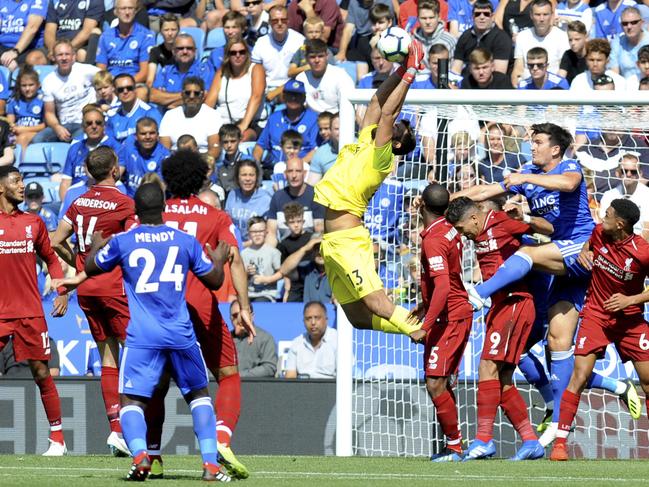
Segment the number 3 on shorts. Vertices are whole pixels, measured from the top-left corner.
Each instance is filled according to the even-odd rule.
[[[363,279],[358,269],[351,271],[351,273],[347,274],[347,276],[351,284],[356,287],[361,286],[363,282]]]

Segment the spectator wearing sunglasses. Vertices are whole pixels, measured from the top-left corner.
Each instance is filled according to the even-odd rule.
[[[465,77],[469,75],[468,69],[469,55],[476,47],[484,47],[492,52],[494,60],[494,70],[506,74],[513,56],[512,39],[506,33],[495,24],[493,6],[489,0],[476,0],[473,6],[473,24],[471,28],[465,30],[458,39],[455,49],[451,66],[451,72]]]
[[[565,79],[557,74],[548,71],[548,58],[547,51],[541,47],[534,47],[527,52],[527,68],[530,73],[530,77],[519,82],[518,89],[533,90],[569,89],[569,85]]]
[[[251,62],[248,46],[242,38],[238,37],[229,40],[226,46],[224,62],[215,76],[206,99],[206,104],[215,108],[220,117],[223,124],[236,124],[241,132],[243,141],[255,140],[261,131],[257,123],[266,85],[265,74],[262,65]]]
[[[624,34],[617,34],[611,42],[611,50],[609,68],[614,72],[619,74],[627,80],[631,79],[638,80],[640,73],[637,63],[639,52],[642,47],[649,44],[649,33],[644,28],[644,23],[640,11],[635,7],[626,7],[621,15],[621,23]]]
[[[117,108],[108,111],[107,132],[120,142],[136,132],[136,125],[139,120],[144,117],[149,117],[154,119],[159,124],[161,116],[159,111],[136,96],[136,84],[134,78],[128,74],[120,74],[112,81],[120,104]]]
[[[188,77],[197,77],[203,80],[203,86],[209,86],[214,76],[214,71],[210,63],[196,59],[196,48],[194,40],[189,34],[180,33],[175,39],[173,49],[174,63],[164,66],[157,72],[152,88],[150,98],[151,102],[159,105],[165,109],[171,109],[180,106],[183,101],[181,91],[184,80]]]
[[[106,134],[105,119],[104,113],[98,105],[94,104],[88,104],[83,109],[83,114],[82,125],[84,133],[84,139],[75,141],[71,144],[61,175],[61,181],[59,189],[59,194],[62,202],[70,186],[78,183],[87,181],[88,177],[85,170],[85,161],[89,153],[100,146],[108,146],[116,152],[119,150],[120,144],[112,137]]]
[[[193,135],[198,145],[199,151],[218,159],[220,152],[219,137],[218,133],[223,121],[214,109],[205,104],[205,85],[203,79],[193,76],[188,76],[182,82],[182,104],[177,107],[166,112],[162,119],[160,126],[160,142],[169,149],[175,149],[179,137],[184,134]]]
[[[590,33],[590,38],[603,38],[612,41],[615,36],[623,32],[621,21],[622,14],[627,7],[636,7],[637,3],[633,0],[607,0],[593,8],[593,24]]]

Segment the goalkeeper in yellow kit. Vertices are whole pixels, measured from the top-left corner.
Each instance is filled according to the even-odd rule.
[[[413,40],[410,45],[408,55],[402,65],[382,83],[373,96],[363,119],[357,143],[343,146],[335,163],[315,186],[315,201],[326,207],[325,232],[321,246],[325,269],[333,293],[354,327],[409,335],[417,341],[421,338],[421,323],[404,308],[396,305],[388,298],[375,268],[372,243],[369,232],[363,225],[363,217],[370,199],[385,179],[394,169],[394,155],[404,155],[412,151],[416,144],[415,134],[406,120],[395,121],[400,112],[410,85],[421,67],[424,54],[423,46],[417,41]]]

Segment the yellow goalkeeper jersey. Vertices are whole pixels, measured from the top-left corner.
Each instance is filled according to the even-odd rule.
[[[394,165],[394,159],[391,141],[377,149],[372,134],[377,125],[373,124],[361,130],[357,143],[345,145],[341,150],[334,165],[325,173],[323,178],[315,185],[315,201],[324,206],[335,210],[348,212],[362,218],[367,208],[370,199],[387,176],[392,172]]]

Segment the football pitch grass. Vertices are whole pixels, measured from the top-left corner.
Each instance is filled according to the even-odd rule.
[[[241,456],[241,460],[251,469],[251,478],[237,483],[242,487],[265,486],[319,486],[373,486],[404,485],[410,486],[451,485],[495,486],[514,485],[568,485],[609,486],[614,484],[625,485],[649,485],[649,462],[641,460],[623,461],[608,460],[600,461],[573,461],[558,463],[545,460],[515,463],[502,460],[477,461],[461,464],[434,464],[423,458],[351,458],[291,456]],[[38,456],[0,455],[0,486],[99,486],[126,485],[123,479],[130,465],[129,460],[103,456],[69,456],[61,458],[45,458]],[[160,487],[191,484],[200,485],[200,463],[197,456],[184,456],[166,455],[165,459],[165,479],[146,482]]]

